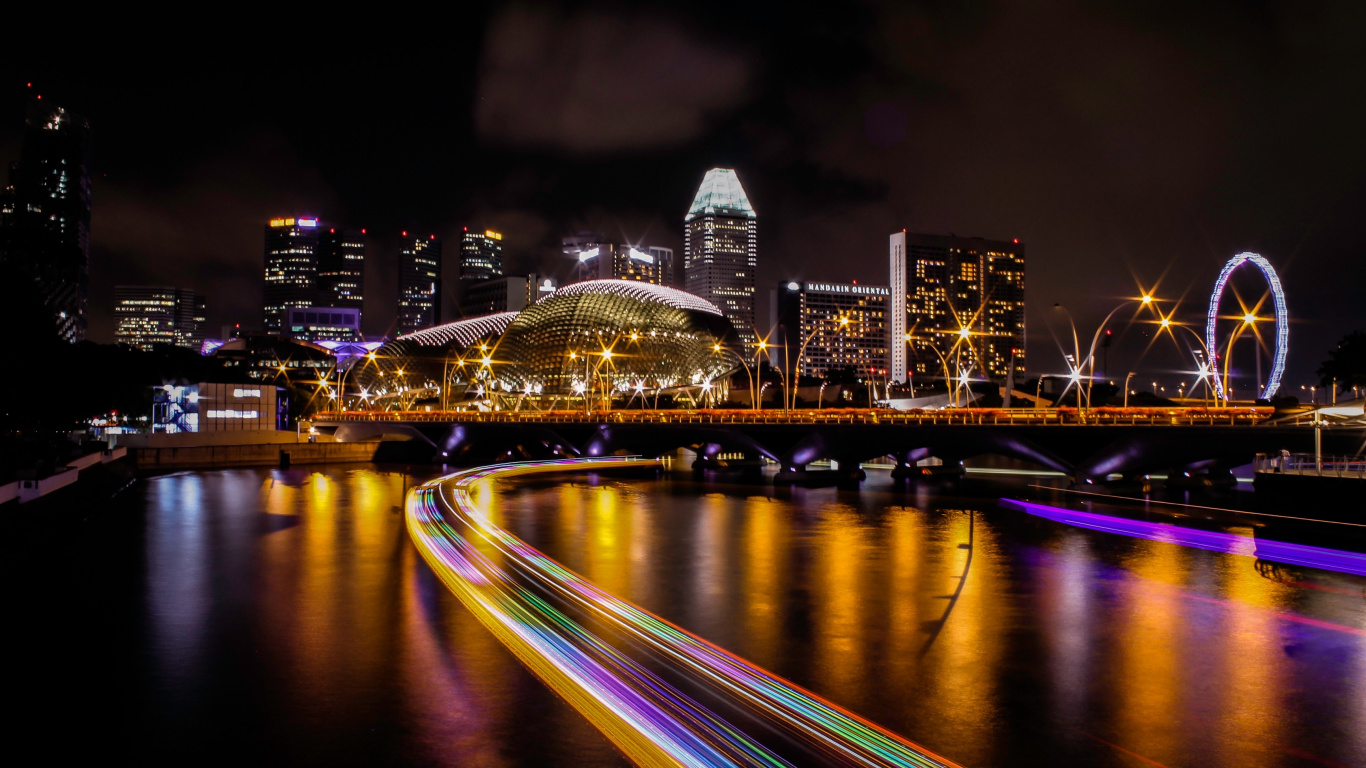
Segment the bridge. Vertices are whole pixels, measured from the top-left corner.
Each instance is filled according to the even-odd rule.
[[[915,474],[917,462],[933,457],[951,465],[975,456],[992,455],[1019,460],[1068,475],[1080,482],[1119,475],[1130,479],[1157,472],[1226,473],[1229,468],[1251,463],[1259,453],[1311,452],[1318,449],[1335,454],[1355,454],[1366,437],[1366,428],[1351,426],[1323,427],[1275,422],[1271,408],[1242,408],[1006,409],[959,409],[917,412],[860,409],[766,410],[464,411],[362,411],[316,416],[313,425],[343,441],[396,437],[429,442],[434,460],[459,464],[493,460],[622,455],[661,456],[685,447],[698,453],[696,468],[725,467],[733,456],[756,466],[762,457],[780,463],[780,479],[799,479],[813,461],[834,460],[846,475],[857,476],[859,463],[891,456],[896,478]]]

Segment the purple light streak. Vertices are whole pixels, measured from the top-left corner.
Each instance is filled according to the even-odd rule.
[[[1108,515],[1072,510],[1026,501],[1002,499],[1000,504],[1017,508],[1030,514],[1077,527],[1225,553],[1361,576],[1366,576],[1366,554],[1254,538],[1233,534],[1201,530],[1161,523],[1155,523]]]

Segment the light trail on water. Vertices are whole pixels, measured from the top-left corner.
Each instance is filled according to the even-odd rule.
[[[1366,554],[1255,538],[1238,535],[1074,510],[1021,500],[1001,499],[1001,505],[1016,508],[1036,516],[1073,526],[1132,537],[1301,566],[1305,566],[1366,577]]]
[[[600,638],[532,587],[539,587],[563,605],[617,631],[688,680],[724,696],[748,714],[763,719],[822,760],[847,765],[936,768],[956,765],[925,749],[644,610],[607,593],[490,521],[470,492],[481,481],[537,472],[557,472],[659,465],[653,461],[607,458],[557,460],[495,465],[461,472],[416,487],[408,497],[406,519],[410,535],[426,562],[455,596],[546,685],[572,705],[637,764],[651,766],[784,766],[792,763]]]

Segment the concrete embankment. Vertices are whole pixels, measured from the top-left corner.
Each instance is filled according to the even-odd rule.
[[[210,469],[230,467],[271,466],[360,462],[374,461],[382,441],[363,442],[275,443],[235,445],[209,445],[129,448],[129,455],[139,473],[189,469]]]

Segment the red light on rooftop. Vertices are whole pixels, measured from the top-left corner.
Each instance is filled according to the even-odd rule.
[[[435,239],[435,235],[434,234],[430,234],[432,235],[429,235],[429,238],[433,240]]]
[[[857,285],[857,281],[856,279],[852,281],[852,284]]]
[[[1018,238],[1014,238],[1013,241],[1014,244],[1018,244],[1019,243],[1019,239]]]
[[[467,232],[468,231],[468,227],[463,227],[462,230]]]
[[[39,95],[36,96],[37,101],[38,100],[41,100],[42,97],[40,93]]]
[[[335,228],[330,228],[330,233],[335,233]]]
[[[32,87],[32,83],[30,82],[29,81],[26,85],[26,87]]]
[[[361,231],[362,234],[366,234],[367,231],[364,227]]]
[[[406,231],[402,231],[401,235],[405,237],[407,236],[407,232]]]

